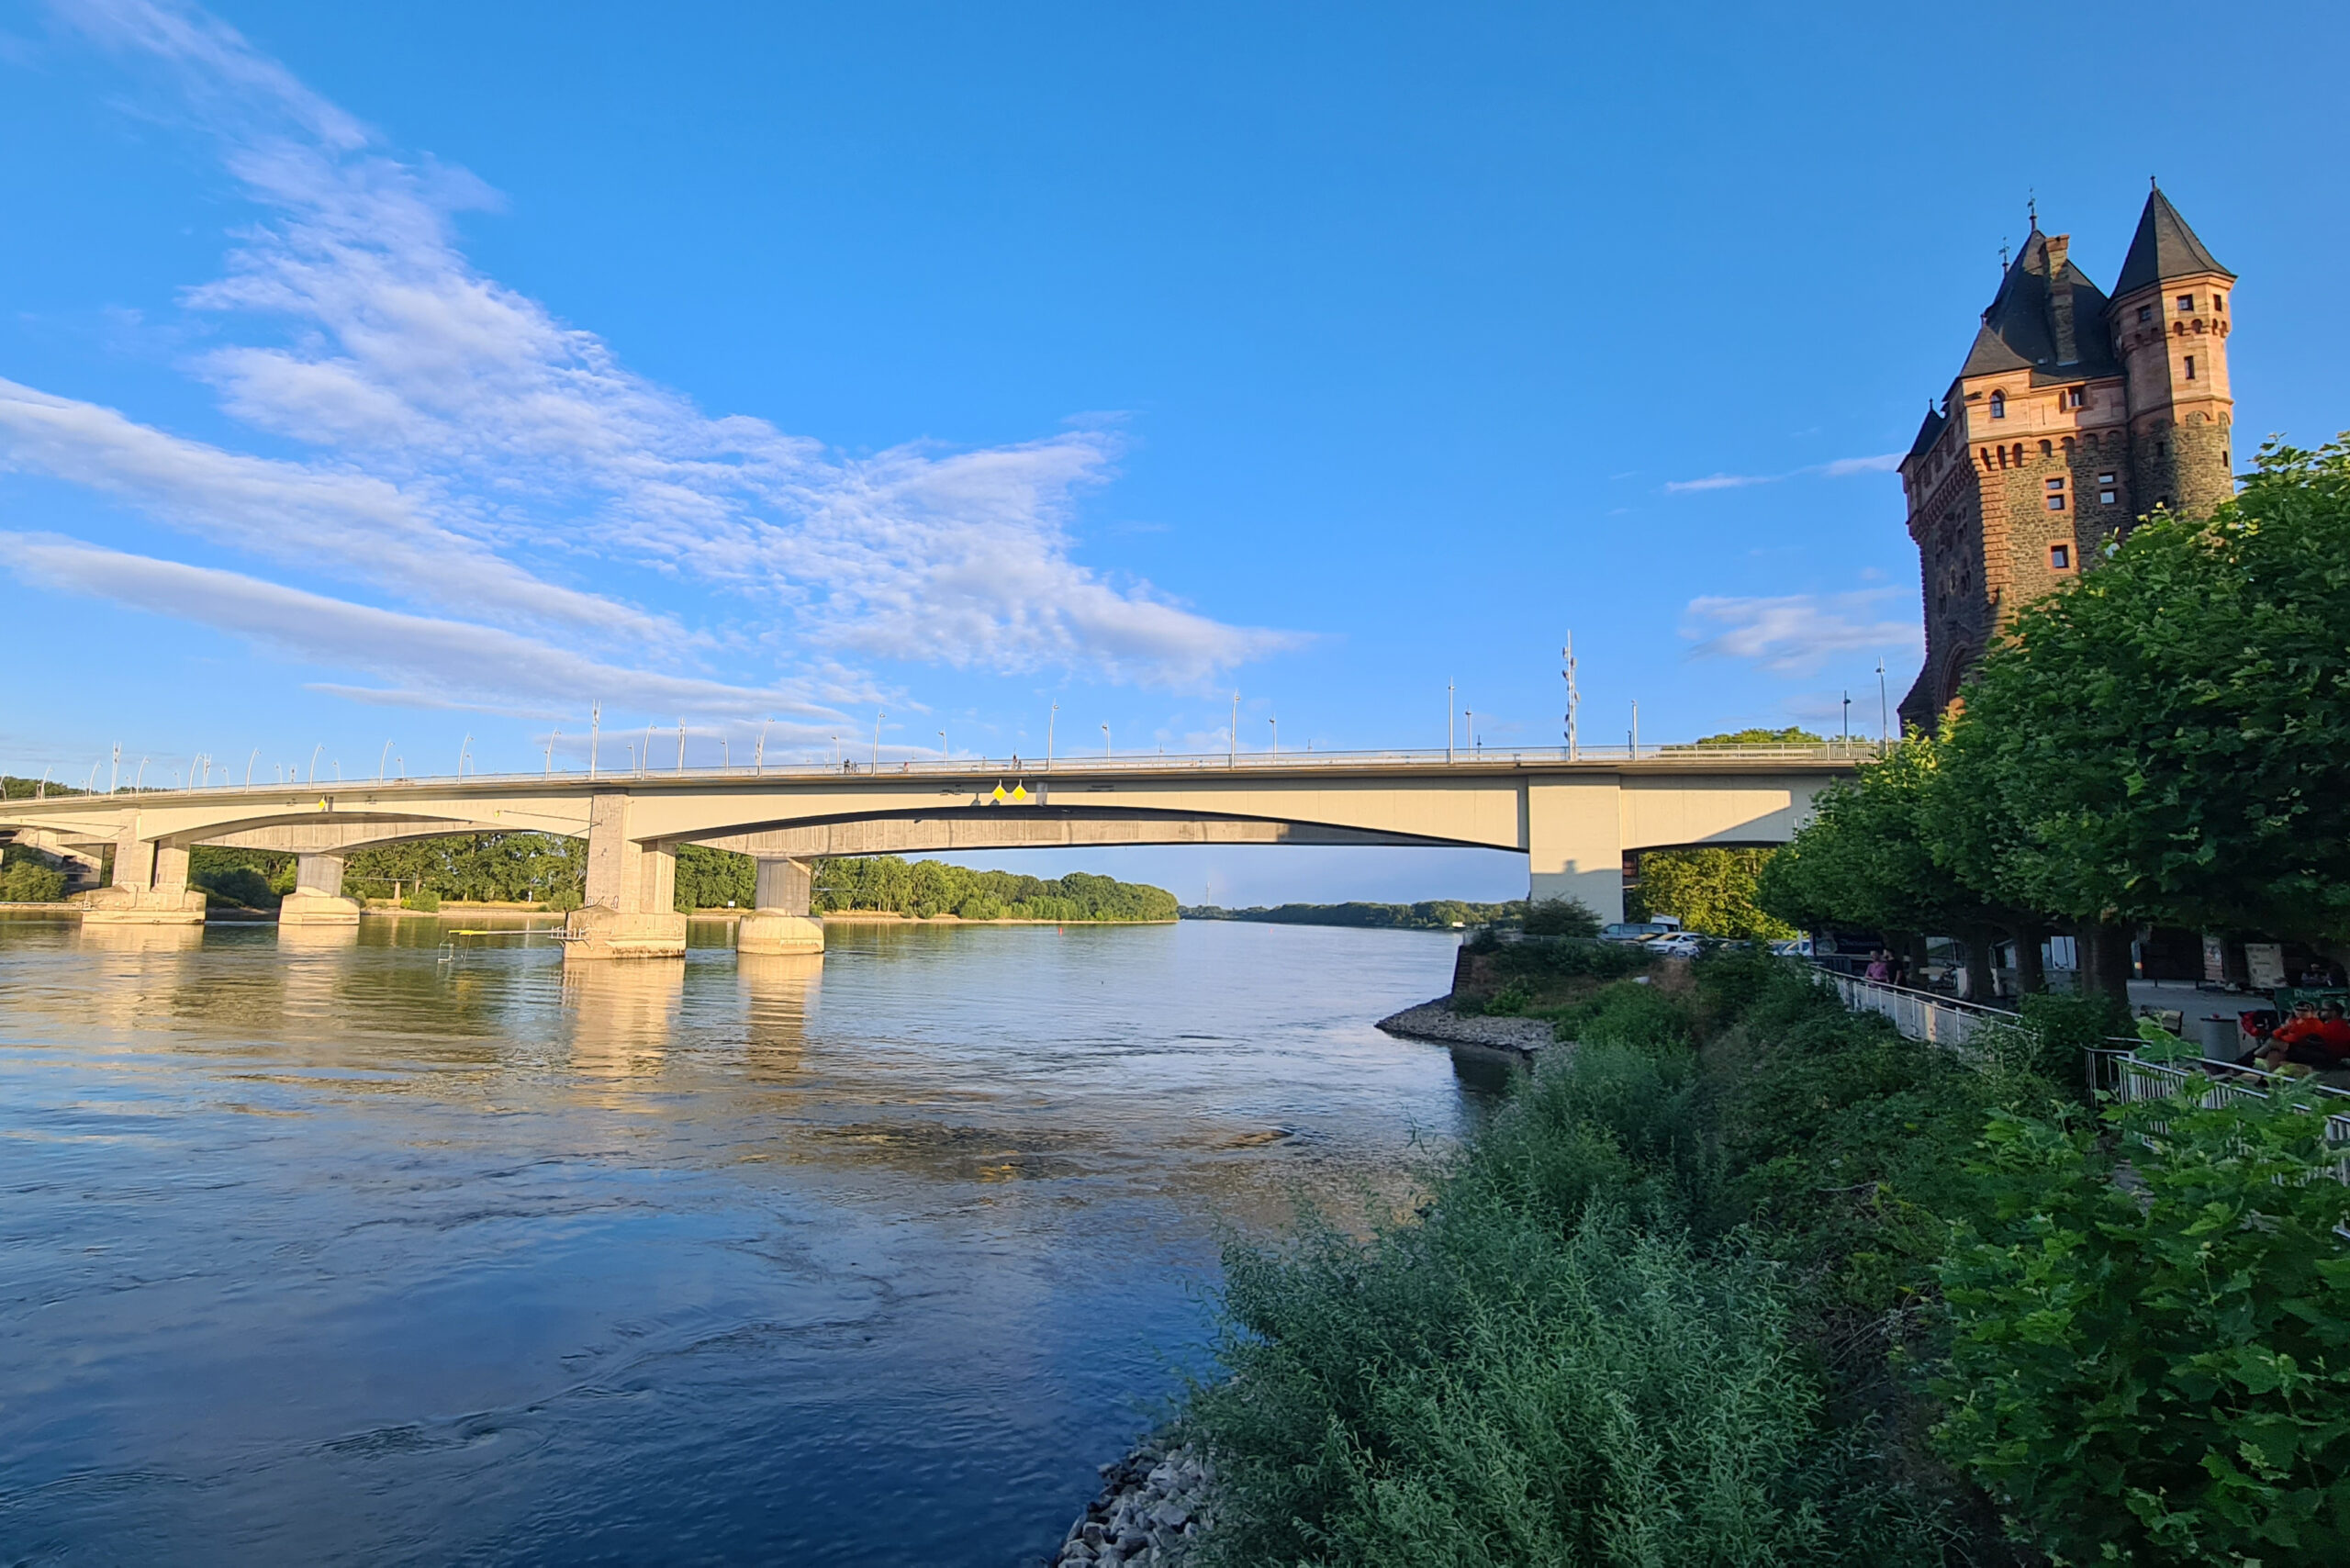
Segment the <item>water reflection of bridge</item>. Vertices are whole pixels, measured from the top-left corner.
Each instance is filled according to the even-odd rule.
[[[1871,747],[1830,746],[1661,746],[1639,751],[1310,754],[1291,756],[1118,757],[1050,765],[912,761],[894,767],[476,777],[348,784],[155,790],[5,802],[0,830],[88,873],[111,854],[108,885],[80,897],[89,925],[200,923],[204,897],[187,884],[188,849],[202,843],[274,850],[297,856],[297,885],[280,915],[288,927],[357,924],[358,905],[341,895],[344,857],[358,848],[458,833],[534,831],[587,840],[587,906],[571,917],[567,958],[675,957],[684,950],[684,918],[673,913],[676,849],[688,842],[739,850],[758,861],[756,911],[744,919],[739,943],[745,953],[820,952],[822,925],[811,916],[809,862],[816,857],[1118,845],[1249,844],[1469,846],[1527,855],[1531,897],[1578,896],[1607,918],[1620,918],[1625,854],[1666,846],[1771,845],[1788,839],[1821,788],[1874,753]]]

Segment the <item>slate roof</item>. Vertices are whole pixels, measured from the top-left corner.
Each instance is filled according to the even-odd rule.
[[[2157,186],[2147,200],[2114,292],[2118,297],[2173,278],[2192,274],[2216,273],[2232,279],[2236,276],[2220,264]]]
[[[1925,418],[1907,458],[1915,458],[1930,451],[1948,422],[1945,417],[1937,411],[1930,403]]]
[[[1968,376],[2029,369],[2037,381],[2057,382],[2119,375],[2106,318],[2108,298],[2068,258],[2051,278],[2047,240],[2035,227],[2006,274],[1960,374]],[[2073,350],[2070,359],[2060,357],[2060,305],[2071,306]]]

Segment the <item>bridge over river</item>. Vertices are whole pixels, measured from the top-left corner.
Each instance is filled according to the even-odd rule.
[[[1876,754],[1873,745],[1830,745],[1302,754],[1007,761],[919,760],[867,766],[574,772],[133,791],[0,801],[0,830],[93,878],[111,847],[108,885],[77,895],[85,923],[197,924],[205,897],[186,881],[190,847],[216,844],[294,853],[298,884],[280,913],[285,924],[356,924],[359,905],[341,895],[344,856],[365,846],[454,834],[532,831],[587,840],[586,906],[569,918],[568,959],[676,956],[684,950],[684,917],[673,912],[676,849],[689,842],[740,851],[757,859],[757,910],[744,917],[739,940],[745,951],[821,951],[823,931],[810,911],[810,860],[819,857],[1114,845],[1281,844],[1482,847],[1526,855],[1531,898],[1578,897],[1608,920],[1621,919],[1625,854],[1662,847],[1771,846],[1787,841],[1822,788]]]

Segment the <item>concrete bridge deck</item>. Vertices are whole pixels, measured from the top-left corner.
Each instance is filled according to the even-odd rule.
[[[570,957],[656,956],[683,951],[683,920],[672,911],[676,848],[689,842],[738,850],[759,860],[758,910],[742,931],[746,950],[820,949],[821,924],[810,918],[807,860],[824,856],[1104,845],[1271,844],[1452,846],[1526,854],[1530,897],[1577,896],[1609,920],[1622,916],[1621,861],[1628,851],[1689,846],[1764,846],[1786,842],[1826,785],[1877,754],[1873,745],[1711,746],[1405,752],[884,762],[880,764],[581,772],[193,788],[0,801],[0,829],[88,872],[112,848],[109,885],[84,896],[86,921],[146,924],[201,921],[203,895],[186,884],[187,850],[202,843],[295,853],[298,885],[280,916],[288,924],[356,923],[357,904],[340,896],[343,857],[368,846],[463,833],[540,831],[588,840],[587,907],[573,916]]]

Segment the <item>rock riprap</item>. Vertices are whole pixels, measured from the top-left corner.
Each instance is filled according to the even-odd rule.
[[[1213,1465],[1190,1444],[1169,1447],[1150,1439],[1120,1460],[1102,1467],[1104,1482],[1102,1493],[1073,1527],[1052,1562],[1056,1568],[1149,1566],[1156,1568],[1181,1563],[1188,1548],[1208,1526],[1214,1478]]]

